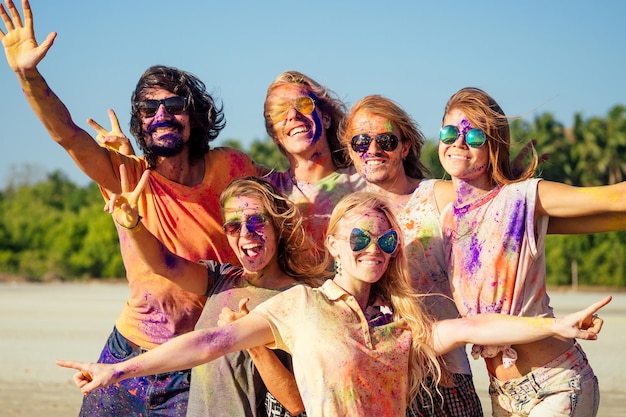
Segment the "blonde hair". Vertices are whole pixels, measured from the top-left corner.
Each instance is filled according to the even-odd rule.
[[[462,111],[473,127],[482,129],[486,133],[489,156],[489,163],[487,171],[494,185],[508,184],[525,180],[533,176],[538,166],[538,156],[533,147],[530,163],[518,176],[513,172],[510,162],[510,146],[511,138],[508,118],[497,102],[486,92],[476,87],[466,87],[455,93],[447,102],[444,113],[444,120],[448,113],[455,109]]]
[[[248,177],[234,180],[221,194],[219,203],[222,216],[224,217],[224,208],[227,201],[234,196],[245,196],[257,199],[264,208],[264,213],[275,229],[278,239],[276,256],[281,270],[294,279],[304,282],[312,286],[319,286],[326,273],[323,263],[323,256],[320,249],[306,232],[304,226],[302,216],[297,206],[278,191],[273,185],[266,181],[255,177]]]
[[[409,276],[406,256],[400,239],[397,250],[389,262],[388,268],[378,281],[371,286],[370,299],[379,297],[386,302],[390,303],[394,316],[394,321],[403,321],[410,330],[412,335],[412,344],[409,354],[409,386],[407,404],[411,403],[418,395],[422,398],[422,391],[431,396],[427,378],[431,377],[438,383],[441,378],[441,368],[432,345],[432,319],[426,314],[421,301],[421,296],[415,293]],[[377,194],[369,192],[355,192],[344,197],[336,206],[331,215],[327,235],[338,233],[339,222],[346,216],[354,212],[360,212],[372,210],[383,214],[388,220],[394,230],[401,231],[400,227],[390,208],[390,202],[385,198]]]
[[[323,86],[316,81],[302,73],[291,70],[279,74],[273,82],[268,86],[264,110],[264,115],[266,130],[269,136],[273,138],[282,153],[286,154],[281,145],[276,140],[276,136],[271,118],[267,114],[267,98],[275,88],[285,85],[302,85],[312,92],[315,97],[315,106],[321,113],[330,117],[330,125],[326,130],[326,136],[331,153],[331,157],[333,162],[337,168],[344,168],[351,165],[351,161],[347,153],[345,148],[341,145],[338,134],[339,125],[345,116],[346,108],[344,102],[340,100],[332,90]]]

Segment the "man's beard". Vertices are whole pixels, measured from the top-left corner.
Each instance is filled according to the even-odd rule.
[[[146,148],[152,153],[156,156],[167,157],[171,157],[179,154],[182,152],[184,145],[182,138],[178,135],[169,135],[161,138],[158,144],[151,141],[151,144],[146,144]]]
[[[145,133],[146,137],[144,141],[146,150],[156,156],[165,157],[169,157],[177,155],[181,153],[184,147],[184,142],[182,133],[185,127],[174,121],[169,122],[158,122],[150,125]],[[168,133],[160,136],[156,139],[152,137],[154,131],[161,127],[168,127],[176,129],[172,133]]]

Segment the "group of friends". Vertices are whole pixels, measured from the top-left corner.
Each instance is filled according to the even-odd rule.
[[[328,88],[296,70],[282,73],[268,87],[263,111],[267,133],[288,159],[289,169],[283,173],[258,165],[240,150],[209,146],[225,125],[224,112],[197,77],[178,68],[152,66],[142,74],[131,97],[131,131],[143,156],[137,156],[111,110],[111,131],[90,119],[96,138],[75,124],[64,104],[50,88],[36,67],[53,45],[54,32],[39,44],[34,37],[32,12],[28,0],[22,0],[23,18],[11,0],[0,11],[5,28],[0,34],[8,62],[32,108],[52,138],[64,148],[83,172],[98,184],[116,227],[131,292],[96,363],[58,361],[59,365],[77,370],[74,378],[84,395],[80,416],[473,416],[484,416],[473,382],[465,345],[472,344],[471,355],[484,358],[490,379],[491,413],[495,416],[596,416],[599,400],[598,380],[576,338],[596,339],[603,322],[595,313],[610,301],[610,296],[575,313],[555,319],[546,289],[544,244],[547,233],[592,233],[626,229],[626,184],[580,188],[536,178],[538,156],[531,150],[531,162],[521,166],[511,163],[509,119],[491,95],[478,88],[463,88],[451,96],[444,110],[438,153],[451,181],[431,179],[420,158],[425,139],[416,122],[395,101],[374,94],[357,101],[350,109]]]

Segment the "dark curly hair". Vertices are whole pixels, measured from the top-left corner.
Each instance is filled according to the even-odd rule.
[[[190,159],[196,159],[210,150],[209,143],[216,138],[226,124],[221,105],[217,105],[214,99],[206,90],[205,84],[198,78],[192,74],[173,67],[157,65],[147,69],[140,78],[132,95],[131,99],[132,109],[131,114],[130,131],[137,141],[150,167],[155,167],[157,160],[157,156],[147,148],[142,127],[142,119],[135,103],[143,99],[144,90],[152,88],[161,88],[187,99],[188,103],[187,111],[190,119],[191,132],[189,141],[190,151]]]

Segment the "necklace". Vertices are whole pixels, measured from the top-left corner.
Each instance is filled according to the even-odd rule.
[[[457,215],[465,215],[468,211],[474,207],[478,207],[483,204],[484,201],[498,193],[501,189],[501,186],[497,186],[483,195],[477,199],[465,205],[461,206],[453,205],[455,217]]]
[[[476,200],[460,207],[453,205],[452,227],[448,227],[446,233],[452,241],[459,241],[472,234],[481,226],[486,219],[490,217],[490,213],[489,208],[502,188],[501,186],[497,186]],[[475,215],[466,216],[470,211],[474,211]],[[480,211],[476,210],[481,207]]]

